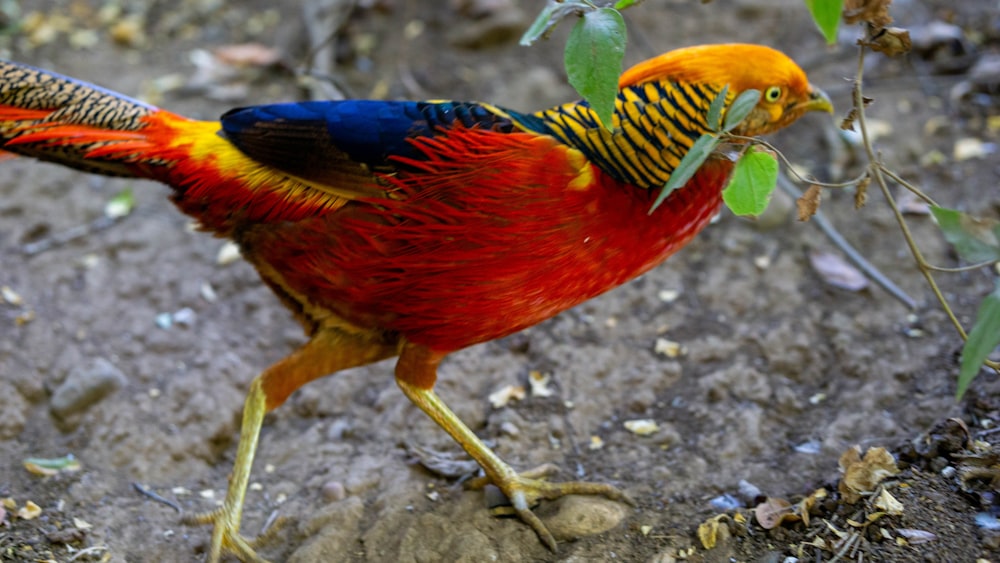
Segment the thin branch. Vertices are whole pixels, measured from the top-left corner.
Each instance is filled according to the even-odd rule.
[[[165,498],[151,490],[144,487],[137,482],[132,483],[134,489],[140,493],[156,501],[164,504],[174,509],[179,513],[183,513],[181,506],[175,502]]]
[[[998,262],[994,260],[958,267],[941,267],[930,264],[926,264],[926,267],[931,270],[944,273],[959,273],[976,270],[996,264]]]
[[[933,277],[928,265],[914,239],[907,223],[889,189],[881,166],[875,152],[868,132],[864,107],[864,99],[862,93],[862,87],[864,68],[865,45],[859,45],[859,53],[857,70],[854,87],[854,104],[857,111],[857,121],[861,130],[863,144],[869,160],[869,171],[885,197],[895,217],[910,251],[920,271],[930,286],[932,291],[963,340],[967,340],[967,334],[963,326],[954,313]]]
[[[886,167],[882,163],[878,163],[883,173],[889,177],[895,182],[914,194],[930,206],[940,207],[933,199],[917,187],[905,180],[895,173]]]
[[[770,143],[762,139],[737,135],[726,132],[724,136],[731,139],[741,141],[752,144],[757,144],[765,147],[774,153],[781,162],[785,164],[785,168],[795,179],[805,183],[814,184],[824,188],[840,189],[854,186],[859,182],[864,179],[866,173],[862,174],[855,178],[844,182],[836,183],[831,183],[821,182],[813,178],[805,178],[796,171],[786,156]]]

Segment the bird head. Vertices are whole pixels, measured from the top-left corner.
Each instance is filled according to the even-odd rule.
[[[728,85],[731,99],[752,88],[760,92],[760,98],[755,108],[732,132],[737,135],[752,136],[766,134],[787,126],[806,113],[813,111],[833,112],[832,103],[824,92],[810,84],[803,70],[785,54],[766,46],[747,44],[720,44],[698,46],[678,49],[640,63],[623,73],[619,81],[620,88],[656,81],[713,85],[720,89]]]

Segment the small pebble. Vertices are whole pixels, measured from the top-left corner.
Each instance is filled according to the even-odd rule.
[[[680,291],[672,289],[666,289],[658,292],[658,299],[665,303],[671,303],[677,299],[680,295]]]
[[[171,327],[173,323],[173,318],[171,314],[166,312],[164,313],[157,314],[154,320],[155,324],[160,328],[165,330]]]
[[[5,302],[11,305],[18,306],[23,304],[23,300],[21,296],[8,286],[2,286],[0,289],[0,294]]]
[[[624,422],[625,428],[631,432],[640,436],[644,436],[652,434],[659,430],[658,425],[655,420],[649,419],[638,419],[634,420],[629,420]]]
[[[628,513],[624,504],[599,497],[570,495],[561,498],[550,506],[554,514],[546,515],[545,523],[550,532],[558,539],[578,538],[584,536],[602,533],[618,526]]]
[[[50,401],[50,407],[53,413],[60,418],[64,418],[72,414],[86,410],[124,386],[127,381],[126,377],[115,365],[103,358],[97,358],[87,363],[72,369],[62,384],[57,387]]]
[[[232,242],[226,242],[219,250],[217,257],[217,265],[227,265],[237,261],[241,258],[241,253],[238,246]]]
[[[758,503],[760,499],[764,496],[760,489],[755,485],[745,480],[741,480],[738,485],[738,496],[744,501],[744,505],[747,506]]]
[[[680,343],[663,338],[657,338],[654,347],[654,352],[657,354],[663,355],[669,358],[675,358],[683,354],[686,350]]]
[[[189,328],[193,325],[197,315],[191,308],[185,307],[175,312],[172,316],[173,322],[180,326]]]
[[[596,435],[591,435],[588,447],[591,450],[598,450],[604,448],[604,441],[600,436]]]
[[[346,489],[343,483],[336,481],[329,481],[322,486],[321,493],[324,499],[328,502],[334,502],[342,500],[346,497]]]
[[[811,440],[794,446],[794,451],[804,454],[815,455],[819,453],[821,448],[821,443],[817,440]]]
[[[217,301],[218,297],[213,287],[210,283],[206,282],[200,285],[200,295],[206,302],[213,303]]]
[[[727,493],[713,498],[709,502],[709,503],[713,510],[724,512],[743,507],[744,505],[739,499]]]
[[[548,374],[544,374],[534,370],[529,373],[529,383],[531,396],[536,397],[547,397],[551,396],[555,393],[549,386],[552,377]]]
[[[503,421],[500,426],[500,432],[505,435],[514,438],[518,437],[520,435],[520,431],[518,427],[513,423],[509,421]]]
[[[981,528],[988,530],[1000,530],[1000,520],[994,515],[984,512],[976,513],[975,520],[976,524]]]

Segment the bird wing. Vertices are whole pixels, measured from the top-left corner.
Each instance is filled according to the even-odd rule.
[[[432,102],[346,100],[291,103],[256,106],[231,110],[221,117],[222,135],[248,157],[257,162],[292,176],[314,187],[351,199],[373,195],[373,173],[393,173],[397,166],[396,159],[420,157],[421,153],[412,146],[415,139],[435,136],[451,127],[479,128],[503,133],[515,131],[513,120],[486,105],[469,102]]]

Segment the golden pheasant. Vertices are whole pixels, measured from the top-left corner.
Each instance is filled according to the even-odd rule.
[[[555,540],[531,509],[538,501],[568,494],[596,494],[620,500],[625,495],[614,486],[582,482],[550,483],[534,472],[519,473],[493,453],[433,392],[438,364],[451,352],[514,333],[611,289],[653,268],[690,240],[717,212],[733,163],[726,155],[712,155],[692,178],[650,213],[652,202],[688,149],[709,127],[707,116],[711,102],[726,91],[723,112],[742,91],[759,90],[760,101],[734,132],[748,137],[776,131],[810,111],[833,111],[827,96],[810,85],[803,71],[783,53],[758,45],[730,44],[678,49],[641,63],[622,75],[611,130],[603,128],[586,102],[574,102],[529,114],[483,103],[386,101],[301,102],[234,109],[217,121],[192,120],[77,80],[17,63],[0,62],[0,148],[93,173],[156,179],[173,187],[172,201],[207,231],[232,240],[305,329],[309,342],[254,378],[246,401],[236,459],[224,506],[195,520],[214,524],[210,561],[230,552],[247,561],[261,560],[239,532],[244,497],[263,417],[309,380],[398,355],[394,376],[403,393],[465,448],[547,546],[555,548]]]

